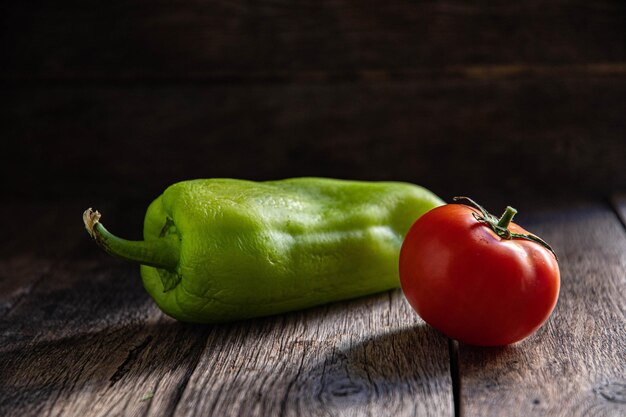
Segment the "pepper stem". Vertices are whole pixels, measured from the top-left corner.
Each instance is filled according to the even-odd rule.
[[[499,220],[497,224],[498,227],[507,228],[515,215],[516,213],[517,215],[517,210],[511,207],[512,206],[507,206],[506,210],[505,211]]]
[[[97,244],[109,254],[145,265],[168,270],[175,271],[179,261],[180,249],[180,239],[175,235],[170,235],[159,238],[146,241],[131,241],[120,238],[110,233],[99,221],[101,217],[100,213],[89,208],[83,213],[83,219],[86,229]]]

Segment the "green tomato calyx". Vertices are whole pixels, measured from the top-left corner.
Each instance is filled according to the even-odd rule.
[[[539,244],[550,251],[558,261],[558,258],[555,252],[549,244],[537,236],[532,234],[524,234],[511,232],[508,228],[513,218],[518,211],[511,206],[507,206],[502,216],[498,218],[490,213],[478,203],[468,197],[462,196],[453,197],[454,202],[465,201],[467,205],[479,211],[480,214],[474,212],[473,217],[479,222],[491,228],[496,235],[505,240],[518,239],[524,239],[532,241]]]

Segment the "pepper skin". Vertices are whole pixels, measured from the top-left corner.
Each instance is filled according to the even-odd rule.
[[[140,263],[144,286],[165,313],[181,321],[205,323],[215,323],[271,315],[379,292],[400,286],[397,264],[403,239],[415,220],[430,209],[443,204],[442,200],[424,188],[409,183],[352,181],[323,178],[295,178],[275,181],[257,182],[233,179],[204,179],[181,182],[171,186],[149,206],[145,217],[143,241],[128,241],[111,235],[99,221],[100,214],[89,209],[84,214],[85,226],[96,242],[111,254]]]

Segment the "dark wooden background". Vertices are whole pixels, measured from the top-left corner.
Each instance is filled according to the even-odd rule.
[[[626,189],[626,58],[625,35],[626,7],[624,1],[507,1],[485,2],[394,0],[384,2],[276,0],[272,1],[81,1],[3,2],[0,11],[0,83],[3,109],[0,116],[2,198],[26,200],[75,198],[96,203],[113,199],[147,202],[173,182],[196,177],[235,177],[261,180],[306,175],[410,181],[425,185],[447,199],[458,193],[516,204],[517,194],[603,196],[612,191]]]

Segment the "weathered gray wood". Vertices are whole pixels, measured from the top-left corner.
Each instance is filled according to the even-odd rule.
[[[16,79],[41,78],[91,79],[204,78],[228,81],[247,79],[275,80],[296,77],[307,79],[344,79],[403,76],[415,69],[443,69],[466,66],[505,65],[497,71],[509,71],[511,66],[541,64],[548,66],[574,64],[604,64],[624,61],[624,3],[618,0],[593,2],[565,1],[546,3],[542,1],[460,3],[392,0],[374,4],[351,0],[309,1],[281,0],[261,3],[248,0],[222,2],[189,0],[173,2],[152,2],[149,7],[141,1],[129,1],[114,5],[109,2],[96,0],[81,2],[63,0],[30,7],[22,2],[8,2],[2,9],[3,25],[0,40],[0,76]]]
[[[0,415],[39,416],[124,416],[141,415],[153,410],[155,415],[171,412],[178,401],[204,343],[208,330],[178,323],[163,317],[142,287],[137,267],[105,256],[88,238],[81,223],[82,210],[60,217],[67,220],[50,226],[48,230],[38,230],[26,223],[22,230],[36,246],[37,239],[45,239],[48,245],[58,244],[56,230],[75,230],[82,238],[79,247],[52,265],[37,285],[0,319]],[[134,220],[140,220],[139,210],[125,208],[117,211]],[[10,278],[20,281],[24,278],[15,268]],[[51,209],[45,205],[38,205],[38,210]]]
[[[4,238],[0,242],[0,316],[4,315],[32,291],[35,286],[51,272],[56,264],[75,249],[85,235],[79,227],[64,227],[70,225],[81,226],[76,220],[81,207],[85,204],[77,201],[62,201],[40,205],[35,203],[20,203],[11,201],[0,204],[0,216]]]
[[[0,126],[4,142],[13,150],[1,156],[0,177],[5,193],[25,198],[40,194],[56,198],[105,196],[122,199],[153,198],[174,181],[199,177],[227,177],[265,179],[309,175],[366,179],[406,180],[427,186],[447,199],[462,193],[475,197],[527,193],[606,193],[615,187],[626,186],[626,175],[622,157],[626,152],[623,133],[626,128],[626,78],[565,79],[511,79],[489,81],[437,80],[402,82],[317,84],[122,86],[95,86],[18,87],[5,89],[6,119]]]
[[[3,335],[0,366],[0,414],[5,415],[36,416],[127,416],[142,415],[154,408],[156,416],[171,411],[177,403],[206,337],[204,330],[163,319],[150,301],[137,296],[138,289],[131,293],[118,280],[137,280],[135,269],[131,272],[108,267],[107,272],[100,272],[97,285],[91,297],[75,288],[63,292],[65,300],[54,297],[39,310],[29,305],[28,315],[33,319],[32,327],[21,323],[0,323]],[[67,273],[93,280],[93,272],[73,268]],[[120,293],[120,301],[111,300],[110,285],[115,285]],[[41,299],[34,294],[32,298],[33,302],[42,303]],[[76,296],[67,295],[68,291],[77,292]],[[84,302],[73,299],[80,296]],[[65,314],[55,313],[64,309]],[[45,320],[37,316],[47,315]]]
[[[0,415],[41,416],[232,415],[370,415],[390,410],[396,415],[452,415],[452,397],[447,340],[424,325],[408,307],[399,291],[280,316],[219,326],[200,326],[181,324],[163,316],[141,286],[137,268],[100,253],[81,228],[79,211],[73,218],[50,227],[68,227],[73,223],[84,238],[71,253],[55,263],[34,289],[0,319]],[[140,219],[141,209],[124,206],[123,210],[113,210],[107,217],[110,228],[128,236],[132,223]],[[125,222],[113,221],[122,214],[128,218]],[[33,237],[33,231],[26,227],[23,232]],[[41,234],[49,240],[50,231]]]
[[[574,204],[534,213],[520,213],[520,223],[552,244],[559,256],[562,282],[560,297],[554,313],[545,326],[526,340],[506,348],[488,349],[474,348],[461,344],[459,348],[459,361],[461,388],[461,406],[464,416],[576,416],[622,416],[626,414],[626,400],[623,393],[626,383],[626,327],[624,290],[626,286],[626,234],[623,227],[609,207],[598,204]]]
[[[206,347],[176,410],[176,416],[375,416],[382,415],[405,416],[452,416],[454,412],[447,340],[423,323],[409,307],[400,291],[392,292],[273,318],[219,328],[209,336]]]
[[[60,257],[36,286],[0,318],[0,415],[38,416],[231,415],[453,415],[453,405],[450,361],[446,339],[423,323],[406,304],[400,290],[276,317],[218,326],[185,325],[163,317],[142,288],[136,268],[101,254],[84,234],[84,240],[67,255],[59,248],[53,248],[55,233],[43,230],[33,242],[33,253],[50,253]],[[574,204],[518,214],[520,222],[552,243],[560,255],[563,285],[557,310],[546,326],[528,340],[506,349],[481,349],[459,346],[462,415],[533,415],[558,416],[621,416],[624,412],[625,356],[623,291],[626,273],[626,234],[610,208],[595,204]],[[115,224],[113,214],[107,223],[132,236],[143,208],[123,209],[131,225]],[[18,241],[14,254],[28,253],[28,240]],[[51,227],[45,217],[31,227]],[[56,226],[71,228],[69,216]],[[19,212],[34,213],[34,209],[21,204]],[[617,198],[615,208],[623,210],[625,200]],[[75,218],[83,235],[79,211]],[[22,230],[27,237],[34,232],[27,227]]]

